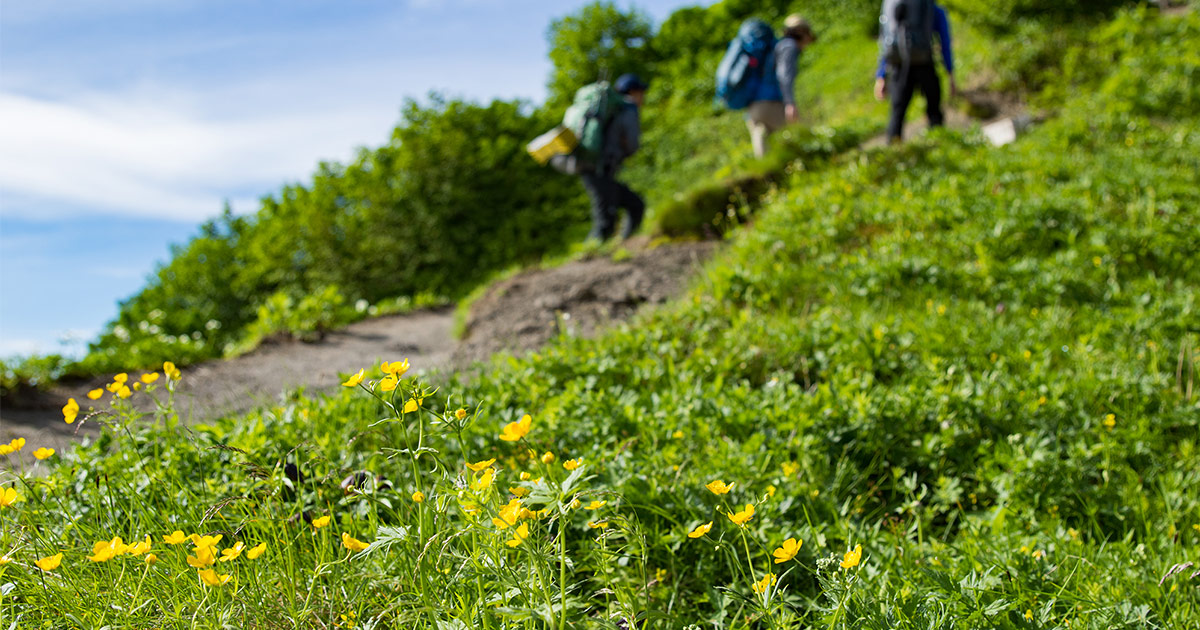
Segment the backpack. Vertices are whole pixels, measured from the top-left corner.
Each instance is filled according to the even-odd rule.
[[[883,0],[880,18],[881,29],[880,36],[880,46],[887,63],[893,66],[906,68],[915,65],[925,65],[933,63],[933,37],[935,9],[933,0]]]
[[[563,126],[572,131],[579,143],[571,154],[593,165],[600,165],[609,124],[625,104],[624,97],[619,93],[605,80],[582,87],[576,92],[573,103],[567,108],[562,121]]]
[[[751,18],[742,23],[736,37],[730,43],[716,73],[716,96],[730,109],[743,109],[755,100],[763,80],[764,74],[773,64],[771,60],[775,42],[774,31],[762,20]]]

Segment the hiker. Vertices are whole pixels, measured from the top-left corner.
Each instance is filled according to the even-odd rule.
[[[958,93],[953,71],[953,58],[949,22],[946,12],[932,0],[883,0],[880,18],[881,27],[880,40],[881,55],[875,81],[875,95],[878,100],[884,100],[890,88],[890,117],[886,136],[891,144],[902,140],[904,120],[915,89],[920,89],[926,101],[928,122],[931,127],[944,125],[944,117],[941,105],[941,88],[933,52],[933,36],[937,36],[944,66],[949,80],[951,99]]]
[[[782,37],[776,42],[770,28],[758,20],[748,20],[739,31],[738,39],[733,42],[726,58],[753,53],[746,49],[763,48],[767,52],[764,58],[749,63],[751,67],[762,65],[762,75],[742,89],[753,90],[746,108],[746,123],[750,133],[755,157],[763,157],[768,149],[767,140],[770,134],[799,119],[795,98],[795,82],[799,54],[817,38],[807,21],[798,14],[792,14],[785,19]],[[729,72],[724,61],[718,75],[719,92],[721,91],[722,71]],[[729,107],[736,109],[738,104],[736,97],[724,99]],[[730,59],[730,64],[737,64],[736,59]],[[759,38],[760,43],[747,41]]]
[[[624,208],[627,220],[622,231],[622,238],[629,238],[640,228],[645,208],[642,198],[625,185],[617,180],[616,176],[623,162],[638,150],[641,136],[639,110],[648,86],[641,78],[634,74],[624,74],[617,79],[612,88],[624,97],[624,102],[609,123],[604,133],[604,141],[597,164],[579,174],[591,201],[593,225],[588,238],[606,241],[614,235],[618,220],[618,208]]]

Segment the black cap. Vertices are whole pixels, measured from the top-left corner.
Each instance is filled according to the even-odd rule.
[[[639,90],[644,91],[649,87],[637,74],[628,73],[620,76],[615,82],[614,87],[617,92],[624,94]]]

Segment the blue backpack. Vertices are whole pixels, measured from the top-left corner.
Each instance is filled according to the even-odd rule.
[[[752,18],[747,20],[740,26],[738,34],[730,44],[718,68],[716,76],[716,96],[730,109],[743,109],[756,99],[763,81],[765,72],[772,71],[775,37],[772,28],[761,20]]]

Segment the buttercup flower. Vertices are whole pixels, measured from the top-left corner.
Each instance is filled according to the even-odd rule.
[[[419,408],[424,399],[416,398],[410,398],[405,404],[403,409],[403,413],[411,413],[416,412]]]
[[[410,368],[409,360],[406,357],[404,360],[397,362],[386,362],[381,363],[381,371],[392,376],[396,379],[401,379]]]
[[[220,586],[226,583],[231,579],[231,575],[227,574],[219,574],[213,569],[206,569],[198,572],[199,576],[204,583],[210,586]]]
[[[264,542],[246,551],[245,555],[247,559],[252,560],[256,559],[260,556],[265,552],[267,546],[265,542]]]
[[[122,385],[116,392],[116,396],[121,399],[126,399],[132,396],[132,390],[128,386]]]
[[[512,442],[518,441],[529,433],[531,429],[532,418],[529,414],[525,414],[519,421],[506,424],[503,428],[500,436],[500,440]]]
[[[1115,414],[1110,413],[1106,415],[1103,421],[1103,426],[1110,430],[1114,428],[1116,423]]]
[[[792,462],[784,462],[781,466],[782,474],[789,477],[797,473],[799,469],[799,464]]]
[[[713,493],[717,495],[721,495],[729,493],[736,483],[725,484],[722,480],[718,479],[706,484],[705,487]]]
[[[841,567],[847,569],[855,567],[860,563],[862,552],[861,543],[852,550],[845,554],[843,560],[840,564]]]
[[[153,565],[158,561],[158,557],[155,554],[151,553],[145,557],[144,562],[148,565]]]
[[[497,459],[493,458],[474,463],[466,463],[467,467],[474,472],[478,472],[484,469],[490,467]]]
[[[54,455],[55,449],[46,447],[42,447],[34,451],[34,457],[39,460],[44,460]]]
[[[360,369],[359,371],[350,377],[344,382],[340,383],[343,387],[354,387],[359,385],[363,380],[365,376],[365,369]]]
[[[512,499],[504,506],[499,511],[499,518],[493,518],[492,521],[497,528],[502,530],[517,523],[522,509],[521,503],[519,499]]]
[[[776,581],[776,575],[772,573],[767,573],[761,580],[757,581],[753,584],[753,588],[756,593],[762,593],[768,590]]]
[[[125,384],[128,380],[128,373],[119,373],[113,377],[114,383]]]
[[[236,559],[241,555],[244,548],[244,543],[239,540],[233,547],[222,550],[219,561],[226,562]]]
[[[467,412],[463,407],[455,411],[455,417],[460,421],[466,418]]]
[[[488,468],[476,479],[470,482],[470,486],[473,491],[480,492],[485,490],[491,487],[494,477],[494,469]]]
[[[342,543],[344,547],[353,552],[360,552],[368,548],[369,544],[356,539],[343,531],[342,538]]]
[[[219,534],[215,536],[200,536],[194,533],[191,538],[195,547],[198,549],[203,548],[213,548],[222,540],[223,535]]]
[[[141,555],[150,551],[152,545],[150,536],[148,534],[143,540],[128,546],[126,553],[136,556]]]
[[[59,553],[51,556],[45,557],[35,561],[35,565],[44,572],[51,572],[60,566],[63,557],[63,553]]]
[[[212,546],[206,547],[197,547],[195,550],[196,556],[186,556],[186,561],[189,566],[202,569],[214,564],[216,561]]]
[[[510,493],[518,497],[523,497],[529,494],[531,492],[528,488],[517,486],[509,488]]]
[[[17,492],[15,488],[9,487],[5,488],[0,488],[0,508],[5,508],[13,506],[21,497]]]
[[[312,524],[313,529],[319,529],[328,526],[332,516],[327,515],[313,519]]]
[[[117,555],[117,551],[112,543],[120,540],[114,539],[111,541],[100,541],[94,544],[92,556],[88,556],[88,560],[92,562],[104,562],[109,560]]]
[[[595,529],[606,529],[608,526],[608,521],[606,520],[603,521],[588,522],[588,527]]]
[[[87,393],[87,397],[92,400],[97,400],[103,396],[104,388],[98,388],[91,390]]]
[[[173,362],[168,361],[164,362],[162,370],[168,379],[177,381],[181,379],[181,372],[178,370]]]
[[[174,545],[182,543],[190,539],[180,530],[176,530],[171,534],[164,536],[163,539],[164,543]]]
[[[688,538],[699,538],[703,536],[709,532],[712,528],[713,522],[709,522],[698,526],[695,529],[688,533]]]
[[[12,558],[6,555],[0,555],[0,566],[7,564],[11,562],[12,562]]]
[[[549,465],[555,461],[555,455],[551,452],[547,451],[540,456],[540,461],[544,464]]]
[[[418,491],[411,494],[412,501],[416,503],[423,503],[425,499],[425,495],[422,492]]]
[[[742,526],[753,517],[755,509],[752,504],[746,504],[744,510],[736,513],[729,513],[728,518],[737,525]]]
[[[159,379],[159,374],[156,372],[149,373],[145,373],[140,377],[140,381],[145,384],[151,384],[155,382]]]
[[[80,409],[78,404],[74,398],[70,398],[67,404],[62,409],[64,419],[67,424],[71,424],[75,421]]]
[[[788,561],[795,557],[802,546],[803,542],[793,538],[789,538],[783,542],[782,546],[773,551],[774,561],[775,564],[780,564]]]
[[[399,379],[390,374],[381,379],[379,383],[380,391],[389,392],[395,390],[399,384]]]
[[[582,463],[580,459],[571,459],[564,462],[563,465],[564,468],[569,471],[573,471],[577,469]]]
[[[607,501],[603,501],[595,500],[590,503],[589,505],[585,506],[585,509],[590,510],[596,510],[606,505]]]
[[[527,523],[523,523],[514,530],[512,539],[506,541],[506,545],[514,548],[520,545],[523,541],[527,539],[529,534]]]

